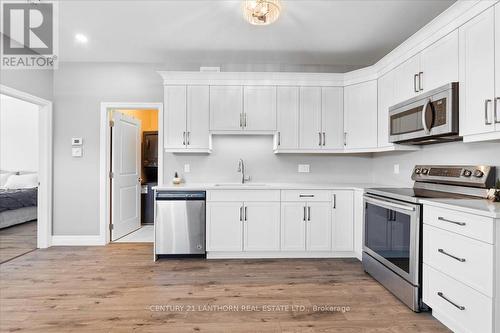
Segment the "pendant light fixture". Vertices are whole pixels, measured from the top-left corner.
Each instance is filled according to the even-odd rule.
[[[281,7],[280,0],[245,0],[243,3],[243,7],[244,15],[248,22],[254,25],[268,25],[276,21],[280,15]]]

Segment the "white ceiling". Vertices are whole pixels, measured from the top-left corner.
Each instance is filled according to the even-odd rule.
[[[280,19],[271,26],[252,26],[243,19],[241,1],[185,0],[165,1],[60,1],[60,56],[62,61],[99,61],[213,65],[222,64],[277,64],[300,65],[330,65],[356,68],[373,64],[452,4],[453,0],[394,0],[378,1],[374,0],[348,1],[282,0],[283,10]],[[75,33],[83,33],[89,37],[88,45],[78,45],[74,40]]]

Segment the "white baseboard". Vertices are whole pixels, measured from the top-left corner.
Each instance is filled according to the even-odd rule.
[[[53,235],[51,239],[51,246],[101,246],[105,245],[101,236],[97,235],[81,235],[83,236],[75,235]]]
[[[290,258],[357,258],[356,253],[352,252],[330,252],[324,251],[312,252],[292,251],[260,252],[250,252],[212,251],[208,251],[207,254],[207,259],[252,259],[275,258],[283,258],[281,259]]]

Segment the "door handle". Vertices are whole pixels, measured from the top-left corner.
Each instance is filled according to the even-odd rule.
[[[418,75],[418,79],[419,77],[418,81],[419,87],[419,91],[423,91],[424,90],[423,86],[423,82],[422,78],[424,73],[423,72],[419,72]]]
[[[320,147],[322,144],[322,133],[320,132],[318,132],[319,138],[319,143],[318,143]]]
[[[181,144],[186,145],[186,132],[183,132],[183,143]]]
[[[307,207],[308,211],[308,216],[307,220],[310,221],[311,221],[311,207],[309,206]]]
[[[447,252],[443,249],[439,248],[441,249],[438,249],[438,252],[445,255],[450,257],[460,262],[464,262],[467,260],[464,258],[460,258],[451,254]]]
[[[326,142],[326,135],[324,131],[323,133],[323,146],[325,146]]]
[[[495,99],[494,110],[494,122],[496,123],[500,123],[500,117],[498,115],[498,111],[500,108],[498,105],[500,101],[500,97],[496,97]]]
[[[464,306],[461,306],[457,304],[449,299],[441,292],[437,292],[437,295],[445,300],[451,304],[455,307],[462,311],[466,309],[465,308]]]
[[[485,121],[485,125],[491,125],[492,123],[493,122],[489,121],[488,112],[488,104],[491,103],[491,99],[486,99],[484,105],[484,113]]]
[[[414,92],[417,93],[418,93],[417,86],[417,80],[418,74],[414,74],[414,82],[413,80],[414,86]]]

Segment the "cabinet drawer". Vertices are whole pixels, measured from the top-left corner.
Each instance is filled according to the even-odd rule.
[[[447,274],[490,297],[493,297],[493,246],[487,243],[482,242],[447,231],[424,224],[423,231],[423,262],[442,272]]]
[[[223,201],[227,202],[236,201],[240,202],[247,201],[249,202],[254,201],[259,201],[263,202],[272,201],[280,201],[280,190],[208,190],[207,193],[207,201]]]
[[[458,332],[492,332],[492,299],[457,281],[425,264],[423,266],[423,301],[433,309],[433,315],[441,321],[452,330]],[[463,307],[462,309],[457,307]]]
[[[310,202],[315,201],[333,201],[333,196],[332,191],[328,190],[283,190],[282,193],[283,201],[306,201]]]
[[[443,208],[425,205],[423,215],[424,219],[423,222],[430,225],[457,233],[462,235],[493,244],[493,219],[486,217],[476,215]]]

